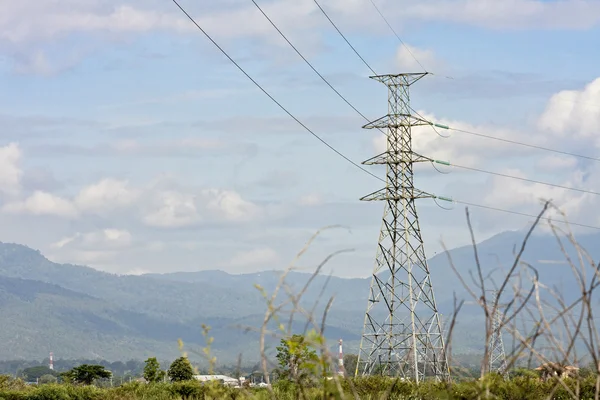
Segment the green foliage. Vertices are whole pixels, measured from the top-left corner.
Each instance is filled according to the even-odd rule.
[[[168,370],[167,374],[171,381],[175,382],[188,381],[193,379],[194,372],[192,366],[187,357],[180,357],[173,361]]]
[[[57,383],[58,380],[56,376],[49,374],[45,374],[40,377],[38,381],[39,384],[46,384]]]
[[[86,385],[90,385],[97,379],[106,379],[111,377],[111,372],[107,370],[101,365],[94,365],[84,364],[74,368],[69,371],[61,373],[60,376],[67,382],[78,383]]]
[[[297,381],[303,380],[308,377],[311,373],[314,373],[315,368],[319,361],[316,351],[307,341],[303,335],[295,334],[286,339],[281,339],[280,344],[276,349],[277,353],[276,357],[278,361],[280,369],[280,377],[284,379],[291,379]]]
[[[25,368],[22,372],[23,375],[28,382],[34,382],[38,379],[45,375],[57,376],[57,373],[46,366],[34,366],[36,367]]]
[[[155,357],[151,357],[146,360],[144,369],[143,376],[146,381],[150,383],[154,383],[162,381],[165,375],[164,371],[160,369],[160,364]]]
[[[346,376],[350,377],[354,376],[356,369],[358,361],[358,355],[354,354],[345,354],[343,357],[344,368],[346,373]]]
[[[27,387],[27,386],[23,380],[18,378],[17,379],[13,379],[13,378],[7,375],[0,375],[0,390],[21,390]]]
[[[511,378],[515,378],[519,377],[533,379],[538,379],[540,375],[537,371],[525,368],[517,368],[512,371],[509,374]]]
[[[188,380],[186,381],[181,381],[173,383],[170,387],[170,392],[175,395],[179,396],[183,398],[203,398],[205,392],[205,388],[201,383],[197,381]]]
[[[389,390],[389,399],[407,400],[411,399],[430,400],[448,399],[473,400],[539,400],[546,399],[556,386],[557,382],[546,382],[524,376],[518,376],[508,381],[497,375],[491,373],[482,380],[474,379],[449,385],[433,381],[425,381],[417,385],[409,381],[402,381],[387,377],[374,376],[340,380],[345,398],[353,398],[352,386],[360,399],[376,399],[383,398]],[[137,382],[128,383],[115,388],[99,388],[92,386],[76,386],[69,384],[54,384],[25,386],[9,389],[4,386],[0,386],[0,400],[181,400],[212,399],[216,400],[235,399],[247,399],[266,400],[272,397],[265,388],[230,388],[216,382],[201,383],[193,380],[168,383],[157,383],[150,385]],[[315,387],[310,387],[288,380],[281,380],[274,383],[272,387],[275,398],[284,400],[302,398],[306,400],[329,399],[338,399],[342,397],[334,382],[325,380]],[[563,382],[579,399],[593,399],[595,391],[595,377],[590,377],[582,380],[567,379]],[[572,398],[564,387],[559,386],[551,398],[558,400],[564,400]],[[2,382],[6,383],[10,379],[2,377]]]

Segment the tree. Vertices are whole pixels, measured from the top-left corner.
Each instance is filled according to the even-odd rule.
[[[25,382],[21,379],[20,378],[14,379],[10,376],[6,375],[0,375],[0,390],[24,390],[27,386]]]
[[[23,376],[24,376],[26,381],[31,382],[35,382],[41,377],[45,375],[50,375],[57,376],[56,372],[52,370],[46,366],[34,366],[36,367],[25,368],[22,372]]]
[[[160,365],[156,358],[157,357],[151,357],[146,360],[144,369],[143,374],[144,379],[149,383],[159,382],[163,379],[165,375],[164,371],[160,369]]]
[[[46,375],[41,376],[38,381],[39,384],[46,384],[55,383],[57,382],[57,378],[53,375],[49,374],[44,374]]]
[[[175,382],[192,380],[194,374],[192,366],[187,357],[180,357],[173,361],[168,370],[167,374],[170,379]]]
[[[278,352],[276,357],[278,359],[281,372],[281,378],[285,378],[297,380],[304,378],[312,372],[317,365],[319,360],[315,349],[310,346],[306,341],[304,335],[295,334],[287,339],[281,339],[280,345],[276,348]]]
[[[343,361],[345,373],[345,375],[349,377],[353,377],[355,375],[358,359],[358,355],[354,354],[345,354],[343,357]]]
[[[62,378],[69,382],[79,383],[87,385],[91,385],[95,379],[100,379],[105,378],[110,378],[112,374],[101,365],[93,365],[83,364],[68,371],[60,374]]]

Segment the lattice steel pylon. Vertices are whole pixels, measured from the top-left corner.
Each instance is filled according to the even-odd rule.
[[[498,306],[494,312],[492,323],[492,330],[489,345],[489,359],[488,372],[496,372],[503,376],[506,379],[508,379],[508,375],[505,350],[502,336],[501,327],[503,315]],[[494,301],[498,293],[494,291]]]
[[[430,122],[412,116],[409,104],[409,87],[427,73],[408,73],[403,74],[371,76],[388,87],[388,114],[383,117],[364,126],[367,130],[372,128],[387,129],[387,151],[364,162],[365,165],[386,165],[386,187],[362,198],[363,201],[385,201],[383,221],[378,242],[378,246],[355,375],[381,374],[395,376],[420,382],[428,376],[447,381],[450,377],[441,325],[427,263],[414,200],[435,197],[413,187],[413,163],[432,160],[412,151],[411,126],[430,125]]]

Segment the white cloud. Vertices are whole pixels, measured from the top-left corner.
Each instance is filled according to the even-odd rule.
[[[600,125],[600,78],[597,78],[580,91],[574,90],[562,91],[552,96],[548,102],[545,110],[539,119],[538,124],[539,128],[546,130],[552,133],[554,137],[573,138],[575,134],[578,138],[591,139],[596,146],[600,147],[600,141],[598,138],[598,128]]]
[[[469,24],[488,29],[588,29],[600,23],[600,3],[594,0],[562,1],[522,0],[458,0],[454,1],[440,0],[427,0],[414,3],[398,2],[392,12],[398,13],[404,4],[404,18],[412,18]]]
[[[100,38],[124,41],[131,36],[160,31],[179,34],[197,34],[197,28],[170,2],[125,0],[85,1],[24,0],[20,2],[0,0],[0,42],[18,50],[24,60],[16,67],[23,72],[54,73],[58,68],[47,59],[49,52],[40,50],[39,45],[56,42],[74,33],[94,34],[94,39]],[[424,0],[417,2],[406,0],[393,1],[387,0],[379,5],[391,21],[400,26],[406,21],[438,21],[473,25],[487,29],[586,29],[600,24],[600,4],[595,0],[562,1],[524,0]],[[264,48],[270,46],[287,47],[286,43],[274,32],[273,28],[253,5],[245,1],[227,5],[220,2],[184,2],[184,6],[204,29],[220,41],[258,39],[262,41],[258,49],[273,58],[283,57],[282,52],[274,52]],[[316,49],[324,47],[324,29],[331,29],[312,0],[277,0],[260,4],[270,18],[285,31],[286,35],[308,55]],[[333,14],[338,24],[347,33],[357,32],[381,35],[391,35],[369,2],[355,0],[351,1],[329,0],[323,2],[324,8]],[[82,58],[81,54],[74,58]]]
[[[115,250],[128,248],[133,244],[132,235],[126,230],[109,228],[98,231],[83,233],[77,233],[70,237],[64,238],[52,244],[51,247],[58,249],[73,248],[80,250]]]
[[[21,158],[21,151],[17,143],[11,143],[0,148],[0,192],[10,195],[14,195],[18,194],[21,188],[21,180],[23,173],[19,166],[19,162]]]
[[[73,203],[81,210],[87,212],[100,212],[130,206],[139,198],[139,191],[129,187],[128,181],[122,181],[110,178],[106,178],[97,183],[83,188],[75,198]]]
[[[111,1],[102,6],[96,1],[89,1],[81,3],[70,1],[58,3],[52,0],[24,1],[18,4],[9,0],[5,0],[0,3],[4,17],[0,17],[0,38],[15,43],[20,43],[33,40],[46,40],[62,36],[74,32],[82,32],[105,31],[109,33],[138,33],[151,31],[156,29],[178,31],[191,30],[189,22],[178,16],[157,11],[139,9],[129,5],[116,5],[111,8]]]
[[[229,265],[235,267],[241,267],[258,266],[268,268],[268,265],[272,264],[280,260],[276,251],[270,248],[265,247],[239,253],[232,257],[228,264]]]
[[[408,45],[401,45],[397,50],[395,60],[395,66],[403,71],[410,72],[416,72],[422,70],[421,64],[428,70],[439,70],[441,66],[439,61],[431,50],[425,49],[421,49]]]
[[[74,32],[104,32],[108,34],[137,34],[160,30],[180,33],[195,32],[195,28],[173,4],[164,5],[158,2],[120,1],[109,0],[101,2],[96,0],[81,2],[71,0],[60,2],[49,0],[26,0],[19,2],[1,0],[0,5],[3,12],[0,18],[0,38],[13,43],[60,38]],[[471,24],[487,28],[505,29],[528,28],[585,29],[600,23],[600,4],[594,0],[563,1],[551,2],[539,0],[425,0],[419,1],[381,1],[380,6],[393,21],[401,21],[418,19],[428,21],[432,20]],[[222,38],[259,37],[267,41],[280,42],[269,24],[253,5],[239,2],[229,7],[222,7],[218,3],[201,5],[184,2],[184,6],[209,32]],[[287,31],[310,33],[316,28],[328,26],[311,0],[278,0],[260,5],[269,16]],[[373,24],[377,16],[375,10],[368,4],[357,0],[351,1],[329,0],[323,2],[323,6],[335,15],[340,25],[347,30],[371,28],[380,32],[380,24]]]
[[[16,214],[49,215],[70,218],[82,217],[88,214],[100,213],[104,217],[115,217],[115,212],[122,210],[135,217],[139,217],[142,222],[149,226],[165,228],[178,228],[196,225],[202,222],[246,222],[254,220],[264,215],[260,207],[244,199],[237,191],[218,189],[164,188],[171,184],[161,178],[147,186],[132,187],[128,181],[111,178],[105,178],[96,183],[83,187],[73,199],[65,198],[39,190],[22,200],[13,200],[2,207],[2,212]],[[5,179],[9,184],[18,185],[17,173],[15,169]],[[10,160],[16,158],[15,150],[11,148],[6,159],[6,171],[10,172]]]
[[[202,191],[202,196],[206,199],[207,209],[220,215],[225,219],[229,221],[243,222],[252,220],[258,217],[261,209],[252,203],[245,200],[237,193],[233,191],[225,190],[210,189]]]
[[[195,195],[180,193],[172,191],[166,191],[156,195],[155,203],[153,209],[142,217],[143,222],[150,226],[169,228],[175,228],[194,225],[202,221],[201,217],[195,203]]]
[[[78,217],[78,212],[72,203],[50,193],[39,191],[35,191],[32,195],[21,201],[17,201],[6,204],[2,207],[3,211],[8,213],[56,216],[70,218]]]
[[[493,205],[511,210],[535,214],[541,209],[541,201],[549,200],[557,207],[566,214],[566,219],[572,222],[599,226],[600,218],[595,211],[600,204],[597,194],[580,193],[536,183],[530,183],[521,181],[492,178],[489,182],[481,201],[488,205]],[[552,182],[564,186],[592,190],[600,184],[600,168],[596,166],[591,170],[586,172],[578,169],[569,171],[568,177],[564,180],[557,179]],[[551,210],[545,215],[551,217],[556,221],[564,219],[558,215],[556,211]],[[504,171],[519,177],[527,175],[521,171],[511,170]],[[580,229],[574,226],[575,231]],[[583,179],[587,172],[588,176]]]
[[[536,169],[540,172],[550,172],[554,171],[559,172],[566,170],[571,170],[577,166],[577,158],[569,156],[550,155],[543,157],[539,158],[536,162]]]
[[[489,161],[491,155],[498,157],[508,154],[513,155],[525,154],[529,150],[507,143],[481,138],[460,132],[427,126],[419,126],[411,128],[413,148],[416,152],[430,158],[470,167],[479,165],[483,161]],[[448,126],[452,128],[472,132],[479,132],[487,135],[510,140],[520,140],[522,137],[521,133],[514,130],[496,126],[474,125],[462,121],[452,120],[445,118],[438,118],[434,115],[417,109],[418,114],[426,120]],[[372,141],[376,151],[380,153],[386,151],[387,141],[387,136],[378,132]],[[529,137],[529,142],[536,144],[536,138]],[[539,141],[544,139],[538,136]]]
[[[64,262],[91,265],[95,267],[105,267],[114,263],[119,257],[135,247],[133,236],[128,230],[112,228],[108,228],[95,231],[85,232],[79,232],[50,244],[46,255],[52,260],[56,262]]]

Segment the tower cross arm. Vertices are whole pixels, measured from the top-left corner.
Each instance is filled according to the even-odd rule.
[[[402,151],[387,151],[369,159],[362,162],[363,165],[381,165],[406,163],[425,162],[434,162],[434,160],[428,157],[424,156],[412,151],[400,150]]]
[[[432,122],[409,114],[401,113],[396,114],[388,114],[364,125],[363,128],[366,129],[375,129],[394,128],[418,126],[425,126],[432,125]]]
[[[394,201],[409,200],[431,198],[438,198],[435,195],[415,188],[404,187],[399,190],[394,190],[394,188],[387,187],[378,190],[359,199],[362,201]]]

